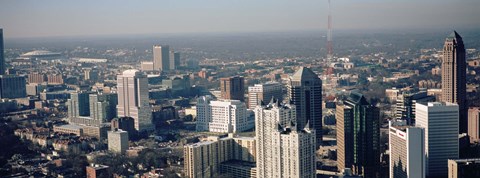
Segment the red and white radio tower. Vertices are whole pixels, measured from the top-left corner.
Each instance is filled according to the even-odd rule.
[[[332,34],[332,20],[331,11],[330,0],[328,0],[328,23],[327,40],[327,59],[330,61],[332,61],[333,55],[333,51]]]

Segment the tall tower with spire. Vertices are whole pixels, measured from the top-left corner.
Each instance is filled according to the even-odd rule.
[[[455,31],[446,38],[443,49],[443,56],[441,68],[442,76],[442,101],[447,102],[455,103],[459,105],[459,115],[460,119],[459,123],[460,129],[459,128],[460,133],[466,133],[468,130],[468,122],[467,117],[468,107],[466,101],[466,56],[464,44],[461,36]]]
[[[316,141],[317,149],[321,144],[323,139],[322,130],[322,82],[320,78],[310,69],[305,67],[301,67],[290,79],[288,86],[288,98],[291,104],[296,105],[296,109],[297,123],[301,129],[309,122],[312,129],[316,131]]]

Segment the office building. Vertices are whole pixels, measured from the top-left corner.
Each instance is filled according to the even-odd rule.
[[[75,92],[70,94],[70,99],[68,99],[66,104],[68,108],[68,117],[70,118],[75,117],[86,116],[90,116],[89,99],[89,94],[92,92]]]
[[[356,92],[352,92],[343,102],[338,103],[336,107],[336,113],[337,143],[338,147],[337,152],[337,164],[338,170],[343,170],[346,168],[351,168],[356,175],[362,175],[365,177],[378,177],[380,165],[380,128],[379,109],[367,102],[365,97],[361,94]]]
[[[458,137],[459,123],[459,106],[453,103],[437,102],[431,102],[427,103],[416,103],[416,127],[420,127],[425,129],[425,140],[426,170],[426,177],[443,177],[448,175],[447,159],[458,159],[459,155],[459,141]]]
[[[473,143],[478,143],[480,140],[480,108],[478,107],[472,107],[474,108],[469,108],[468,113],[468,135],[470,138],[470,142]]]
[[[148,81],[147,76],[141,72],[137,70],[126,70],[121,74],[117,76],[117,90],[118,94],[117,117],[130,117],[134,118],[135,124],[135,129],[138,131],[154,130],[154,126],[152,123],[152,112],[151,108],[149,104]]]
[[[276,103],[271,103],[266,106],[255,108],[255,120],[256,142],[257,166],[256,171],[257,177],[271,178],[280,177],[308,177],[312,178],[316,176],[315,157],[316,144],[315,143],[315,130],[310,129],[308,122],[302,129],[297,123],[295,106],[287,104],[283,105]]]
[[[390,160],[389,167],[390,178],[407,178],[411,177],[420,178],[425,178],[425,170],[426,172],[425,163],[425,156],[424,129],[422,128],[407,126],[405,121],[402,123],[398,122],[394,122],[390,121],[389,126],[389,136]]]
[[[288,87],[288,98],[291,104],[295,105],[296,111],[297,123],[302,129],[308,121],[312,129],[316,130],[316,146],[319,147],[322,143],[322,88],[322,82],[320,78],[310,69],[305,67],[301,67],[298,71],[295,72],[293,76],[290,77]]]
[[[128,134],[126,131],[120,130],[111,130],[113,131],[108,131],[108,150],[116,153],[123,154],[129,147],[129,139]]]
[[[462,133],[467,133],[468,129],[467,122],[468,124],[467,113],[468,107],[466,101],[466,56],[465,49],[462,38],[455,30],[446,38],[443,49],[443,55],[441,68],[442,72],[442,101],[445,102],[455,103],[458,104],[459,110],[459,123],[460,127],[459,132]]]
[[[180,65],[180,54],[179,52],[175,52],[172,50],[170,51],[170,55],[169,60],[170,58],[169,66],[170,64],[169,68],[172,70],[177,69]]]
[[[92,164],[86,167],[86,177],[89,178],[101,178],[110,177],[109,172],[109,167],[104,165],[94,164]]]
[[[449,159],[448,162],[448,178],[475,178],[480,177],[480,158],[472,158],[470,159]]]
[[[415,104],[418,102],[434,102],[435,100],[435,96],[432,96],[428,95],[426,91],[415,92],[413,93],[405,91],[399,95],[396,100],[396,119],[399,120],[406,120],[408,124],[413,124],[415,120]]]
[[[248,108],[253,110],[256,106],[268,104],[269,101],[273,99],[281,101],[283,100],[283,95],[282,91],[283,85],[279,83],[275,82],[266,82],[268,83],[260,84],[256,84],[253,86],[248,87]]]
[[[5,59],[4,54],[4,44],[3,33],[3,29],[0,28],[0,75],[5,75],[6,73]]]
[[[213,101],[210,96],[203,96],[198,99],[197,104],[197,125],[196,127],[197,131],[204,131],[224,133],[231,133],[242,132],[254,128],[254,122],[253,118],[250,118],[246,108],[246,105],[242,102],[237,100],[233,100]]]
[[[120,130],[127,131],[129,135],[129,138],[132,138],[136,131],[134,125],[134,119],[130,117],[121,117],[119,118],[115,118],[111,120],[111,130],[116,130],[114,129]]]
[[[237,100],[244,101],[245,86],[244,85],[244,78],[239,76],[235,76],[233,77],[221,78],[220,81],[221,97],[222,99],[233,100]]]
[[[25,78],[21,76],[11,75],[0,75],[0,99],[7,98],[11,99],[16,98],[21,98],[26,97],[26,82]]]
[[[233,134],[229,134],[228,137],[218,137],[212,136],[207,138],[207,140],[198,143],[190,144],[184,146],[184,162],[186,177],[195,178],[210,178],[219,173],[227,174],[237,172],[241,172],[241,175],[236,175],[237,178],[242,175],[246,177],[256,177],[254,173],[254,164],[256,156],[255,139],[251,137],[233,137]],[[238,163],[235,165],[229,164],[232,162]],[[222,172],[222,164],[224,168]]]
[[[156,70],[165,71],[170,69],[170,54],[169,46],[167,45],[156,45],[154,46],[153,47],[153,69]]]

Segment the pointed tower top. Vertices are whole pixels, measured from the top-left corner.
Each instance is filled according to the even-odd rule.
[[[292,80],[302,80],[314,78],[318,78],[318,76],[310,69],[306,67],[300,67],[300,69],[296,71],[292,77]]]
[[[462,37],[455,31],[454,31],[446,38],[449,39],[462,39]]]

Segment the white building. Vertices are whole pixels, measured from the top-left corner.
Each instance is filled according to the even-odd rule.
[[[403,123],[397,122],[389,122],[389,136],[390,158],[390,166],[389,170],[390,174],[390,178],[406,178],[410,177],[421,178],[425,178],[426,169],[425,168],[425,145],[424,140],[425,136],[424,129],[417,127],[407,126],[405,120]]]
[[[137,70],[126,70],[122,74],[117,76],[117,85],[118,99],[117,112],[118,117],[130,117],[134,118],[135,123],[134,123],[136,131],[155,130],[151,119],[152,113],[149,103],[149,96],[148,83],[147,76],[141,72]]]
[[[250,117],[250,113],[247,111],[245,103],[238,100],[231,100],[213,101],[210,96],[204,96],[199,98],[197,102],[197,125],[196,127],[197,131],[204,131],[224,133],[232,133],[245,131],[254,128],[254,120]]]
[[[282,84],[275,82],[268,82],[264,84],[256,84],[253,86],[248,87],[248,108],[250,109],[254,109],[257,105],[261,105],[262,102],[266,104],[273,98],[282,101],[283,97],[281,96],[283,95],[282,90]]]
[[[288,105],[280,105],[275,103],[271,103],[263,107],[258,106],[255,110],[256,128],[257,170],[257,177],[269,178],[296,177],[302,177],[311,178],[315,177],[316,166],[315,161],[315,150],[316,145],[315,141],[315,131],[309,127],[309,123],[303,128],[297,128],[295,107]]]
[[[108,150],[113,152],[123,154],[129,147],[129,140],[128,133],[127,131],[119,130],[116,130],[112,131],[108,131]]]
[[[458,159],[459,155],[459,142],[458,138],[459,128],[459,109],[458,104],[441,102],[430,102],[428,103],[416,103],[416,126],[421,127],[425,129],[425,144],[426,166],[426,176],[430,177],[433,176],[447,176],[448,172],[448,159]]]

